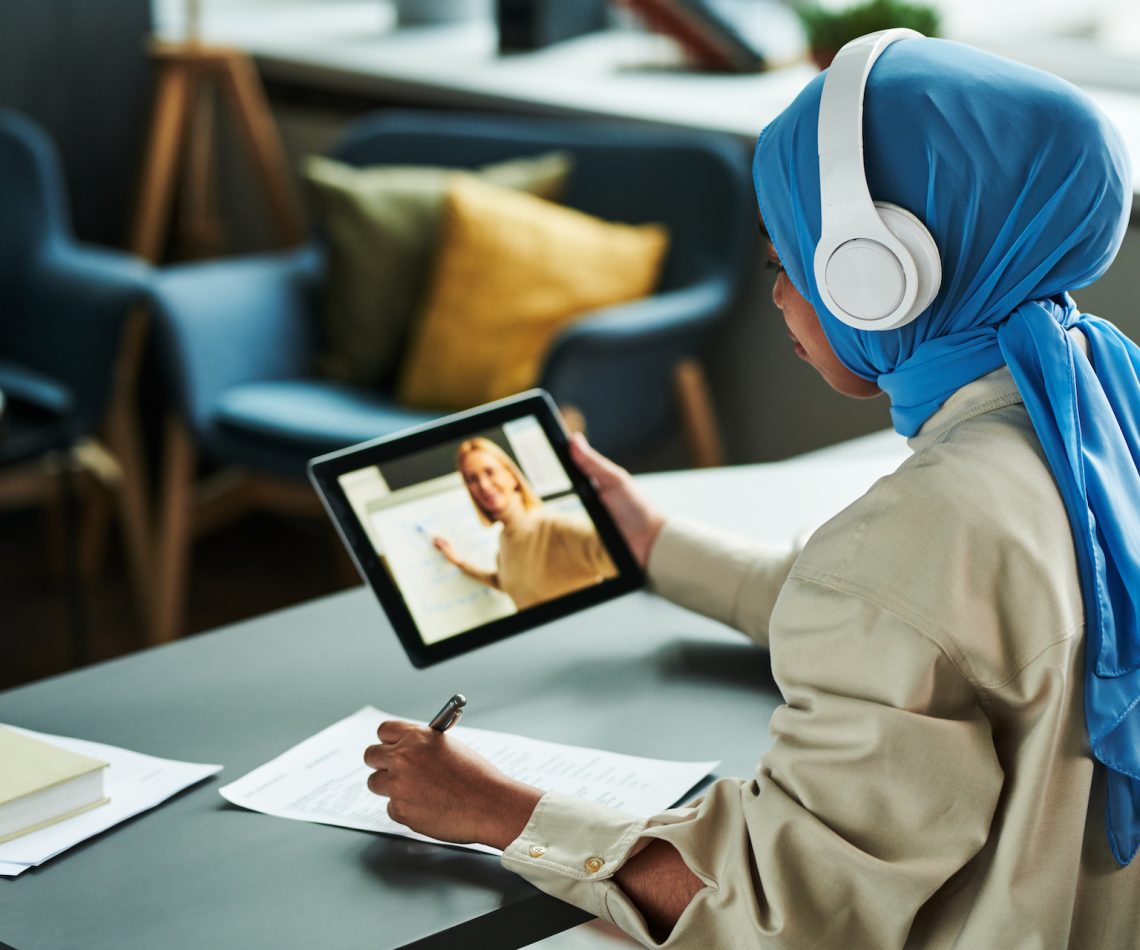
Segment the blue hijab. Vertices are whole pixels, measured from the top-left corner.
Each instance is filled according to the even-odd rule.
[[[1091,283],[1106,270],[1119,248],[1129,215],[1133,187],[1129,161],[1119,134],[1081,92],[1057,77],[957,44],[931,38],[898,42],[886,50],[870,72],[864,115],[866,173],[872,196],[908,208],[926,223],[940,250],[944,277],[938,297],[916,321],[895,331],[873,332],[849,328],[831,316],[820,299],[811,264],[821,227],[816,127],[823,77],[816,78],[760,136],[752,166],[761,216],[792,284],[814,306],[830,343],[844,366],[887,392],[896,431],[912,436],[955,390],[1003,365],[1009,366],[1064,499],[1074,537],[1086,610],[1086,719],[1092,753],[1108,769],[1107,831],[1113,854],[1121,865],[1131,862],[1140,842],[1140,349],[1107,321],[1079,312],[1067,292]],[[1077,326],[1089,340],[1088,358],[1065,331]]]

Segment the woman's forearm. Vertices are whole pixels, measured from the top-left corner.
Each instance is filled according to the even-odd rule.
[[[486,571],[466,562],[458,561],[454,561],[455,565],[466,575],[477,581],[495,589],[499,589],[498,576],[497,571]]]
[[[704,884],[689,868],[677,850],[667,842],[659,839],[653,841],[639,853],[630,858],[613,878],[642,914],[650,930],[657,939],[662,940],[668,936],[685,909]]]

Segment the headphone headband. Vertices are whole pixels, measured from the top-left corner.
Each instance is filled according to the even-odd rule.
[[[866,83],[872,67],[884,50],[897,41],[923,37],[915,31],[899,28],[869,34],[847,43],[836,56],[828,70],[819,106],[818,148],[821,164],[821,194],[826,219],[828,211],[834,224],[843,224],[835,218],[850,215],[856,202],[862,205],[857,211],[869,217],[873,215],[873,205],[864,174],[862,117]],[[825,163],[829,173],[826,178],[822,174]]]
[[[889,330],[913,320],[933,299],[940,285],[941,269],[937,249],[927,229],[908,210],[873,201],[865,176],[862,126],[865,89],[872,66],[887,47],[898,41],[923,37],[910,29],[889,29],[861,37],[843,46],[828,70],[819,106],[818,149],[820,168],[821,236],[815,254],[815,274],[820,296],[830,312],[843,323],[860,329]]]

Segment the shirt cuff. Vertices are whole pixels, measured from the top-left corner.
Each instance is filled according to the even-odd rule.
[[[501,866],[516,873],[546,893],[610,922],[648,947],[707,946],[701,935],[715,934],[717,886],[708,876],[698,875],[706,885],[687,906],[665,943],[657,943],[639,910],[612,878],[628,860],[656,838],[671,839],[670,829],[691,819],[697,802],[664,812],[648,820],[620,810],[549,791],[537,804],[525,829],[502,853]],[[671,842],[683,856],[682,848]]]
[[[503,867],[518,874],[548,894],[575,905],[628,931],[648,933],[640,916],[611,879],[630,856],[647,843],[639,840],[647,825],[647,820],[616,809],[549,791],[538,803],[522,833],[503,851],[501,862]],[[610,910],[617,908],[617,918]],[[626,919],[631,913],[636,920]]]

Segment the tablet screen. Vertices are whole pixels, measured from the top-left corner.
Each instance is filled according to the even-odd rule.
[[[319,488],[335,485],[334,519],[350,523],[342,533],[417,665],[424,665],[525,629],[641,584],[640,572],[589,484],[569,460],[565,435],[544,397],[528,394],[414,432],[336,453],[334,471],[318,460],[313,466]]]

